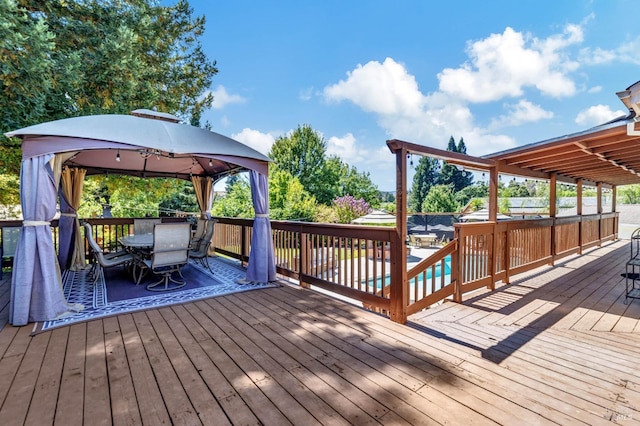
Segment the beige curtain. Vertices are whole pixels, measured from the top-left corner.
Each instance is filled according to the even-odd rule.
[[[62,178],[61,182],[64,192],[68,197],[68,201],[73,209],[77,212],[80,205],[83,188],[83,183],[86,173],[86,169],[72,168],[64,167],[62,170]],[[86,266],[83,240],[81,236],[80,225],[76,212],[75,217],[75,250],[74,248],[70,269],[75,270],[81,269]]]
[[[209,210],[211,209],[212,199],[212,193],[213,181],[211,177],[192,176],[191,179],[194,189],[195,193],[200,209],[201,214],[201,218],[210,218]]]

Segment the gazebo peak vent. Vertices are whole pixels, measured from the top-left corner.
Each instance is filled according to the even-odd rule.
[[[160,120],[167,121],[175,123],[179,123],[181,119],[176,116],[171,114],[148,109],[137,109],[133,111],[132,110],[131,115],[143,118],[155,119]]]

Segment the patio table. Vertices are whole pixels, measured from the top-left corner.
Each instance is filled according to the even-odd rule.
[[[423,247],[428,247],[432,245],[436,242],[437,238],[437,236],[434,232],[429,234],[412,234],[415,238],[418,245],[419,246],[425,248]]]
[[[143,270],[139,265],[149,256],[149,252],[153,245],[154,240],[153,233],[146,233],[142,234],[137,234],[127,235],[120,238],[119,241],[125,248],[128,251],[133,255],[134,259],[132,267],[132,273],[133,279],[137,286],[140,282],[143,275]]]
[[[119,241],[125,248],[130,249],[136,251],[140,249],[147,249],[153,247],[153,233],[146,233],[144,234],[134,234],[121,237]]]

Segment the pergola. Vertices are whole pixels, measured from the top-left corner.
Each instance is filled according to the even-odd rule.
[[[178,117],[149,110],[136,110],[130,115],[97,115],[71,118],[44,123],[9,132],[5,136],[22,138],[21,202],[24,221],[14,260],[11,291],[10,322],[14,325],[23,325],[31,321],[49,320],[82,307],[68,305],[62,292],[60,268],[83,267],[85,263],[76,212],[79,206],[84,176],[88,174],[123,174],[144,177],[169,177],[189,180],[193,183],[202,216],[207,215],[211,206],[213,183],[225,176],[242,171],[250,171],[253,204],[256,213],[246,280],[264,282],[275,280],[275,266],[268,213],[268,174],[269,158],[240,142],[211,131],[180,123]],[[57,260],[49,223],[55,216],[58,196],[60,200],[59,241],[59,255]]]
[[[400,140],[388,140],[387,145],[396,156],[396,212],[399,219],[396,228],[396,243],[399,247],[407,237],[407,157],[412,154],[423,155],[471,170],[482,171],[489,174],[489,222],[496,222],[498,211],[498,184],[500,174],[550,181],[549,217],[556,218],[556,182],[577,184],[577,214],[582,216],[582,185],[597,187],[597,213],[602,214],[602,189],[607,188],[613,191],[611,211],[615,212],[617,186],[640,183],[640,80],[617,95],[630,112],[626,115],[587,130],[480,157],[447,151]],[[392,294],[392,318],[403,323],[406,319],[407,294]],[[398,249],[393,255],[392,263],[406,265],[406,252]],[[393,272],[395,281],[405,283],[407,275],[405,268],[398,268]],[[403,291],[399,285],[394,291]]]
[[[448,163],[474,170],[488,171],[490,176],[489,215],[490,220],[495,220],[497,213],[497,198],[498,176],[502,173],[517,176],[551,181],[550,205],[555,206],[555,183],[560,182],[578,185],[578,195],[580,199],[582,185],[595,186],[599,196],[602,188],[608,188],[614,191],[613,204],[615,210],[615,190],[617,186],[640,183],[640,81],[616,94],[629,110],[629,114],[587,130],[480,157],[476,157],[437,149],[397,140],[391,140],[387,143],[392,152],[397,154],[403,150],[405,156],[414,153],[440,159]],[[404,184],[399,175],[397,189],[398,194],[406,193],[406,178]],[[397,207],[406,213],[404,205],[399,203]],[[398,166],[406,170],[406,164]],[[555,212],[551,210],[550,215],[554,216]],[[601,211],[600,204],[597,211]]]

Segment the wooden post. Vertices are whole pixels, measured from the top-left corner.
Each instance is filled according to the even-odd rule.
[[[617,186],[613,185],[612,188],[612,212],[615,213],[617,210]],[[613,229],[614,239],[618,239],[618,220],[616,216],[614,214],[613,222]]]
[[[601,246],[602,238],[602,183],[598,182],[596,186],[597,192],[597,214],[599,215],[598,224],[598,246]]]
[[[405,147],[395,152],[396,156],[396,219],[395,236],[391,244],[391,261],[390,316],[391,320],[404,324],[407,320],[407,308],[409,301],[409,292],[407,286],[407,257],[405,247],[407,232],[407,181],[406,177],[407,173],[407,158],[408,152]]]
[[[300,235],[300,246],[299,259],[300,263],[299,265],[300,277],[299,282],[301,287],[309,288],[310,284],[304,281],[303,275],[309,273],[309,269],[310,264],[309,259],[310,255],[309,238],[309,234],[303,233],[301,228],[299,235]]]
[[[488,203],[489,213],[488,219],[495,222],[497,221],[498,205],[498,175],[499,171],[497,167],[491,167],[489,175],[489,199]]]
[[[550,192],[549,196],[550,198],[549,217],[554,219],[553,224],[551,228],[550,243],[551,245],[550,249],[551,257],[551,261],[550,263],[553,267],[554,263],[554,258],[556,251],[555,220],[557,213],[557,178],[556,173],[551,173],[550,180]]]
[[[454,240],[458,242],[455,252],[451,255],[451,281],[454,285],[453,290],[453,301],[458,303],[462,303],[462,273],[460,265],[461,265],[460,259],[461,255],[461,234],[460,227],[456,226],[454,230]]]
[[[498,200],[498,171],[497,167],[491,167],[489,171],[489,220],[497,223]],[[491,290],[495,290],[496,261],[497,257],[496,252],[498,245],[496,230],[498,226],[494,226],[493,231],[492,244],[490,256],[490,268],[492,279]]]
[[[578,254],[582,255],[583,235],[583,224],[582,220],[583,208],[583,184],[582,179],[577,179],[577,215],[580,216],[580,221],[578,224],[578,245],[579,249]]]

